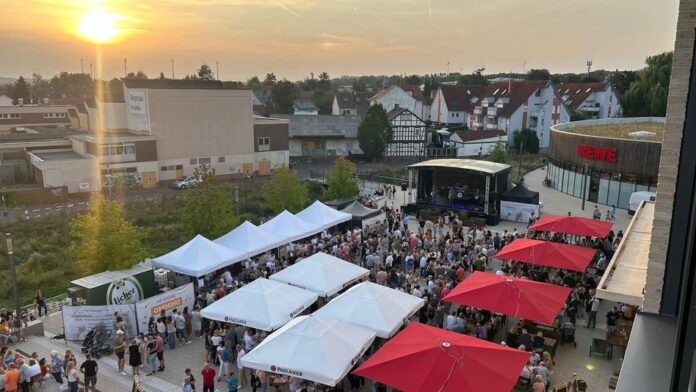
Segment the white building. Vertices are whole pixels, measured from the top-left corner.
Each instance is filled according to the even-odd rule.
[[[418,86],[390,86],[378,92],[370,98],[370,105],[380,104],[388,112],[394,109],[403,108],[407,109],[421,119],[428,120],[431,116],[430,107],[423,98],[421,90]]]
[[[622,116],[622,106],[610,82],[601,82],[599,83],[573,83],[559,84],[555,86],[557,93],[561,98],[566,107],[572,112],[576,112],[583,115],[589,119],[602,119]]]
[[[296,99],[293,103],[293,114],[298,115],[319,115],[319,109],[311,100],[305,99]]]
[[[453,147],[457,149],[457,157],[481,157],[489,154],[499,140],[502,140],[505,146],[507,146],[507,133],[499,130],[492,130],[470,131],[461,130],[452,134],[449,138],[449,144]]]
[[[371,93],[361,93],[339,92],[334,97],[332,105],[332,115],[350,115],[362,117],[368,111],[370,104],[370,98],[374,95]]]
[[[324,115],[309,116],[305,115],[296,115],[274,114],[274,118],[288,120],[289,150],[291,157],[315,157],[338,156],[348,156],[352,154],[362,154],[357,137],[357,130],[361,119],[357,116],[348,115],[344,116]]]
[[[479,99],[479,95],[485,90],[485,86],[468,86],[446,85],[440,85],[434,95],[431,107],[431,113],[430,118],[434,123],[452,126],[464,125],[468,125],[470,115],[473,111],[473,106]]]
[[[388,112],[388,116],[393,132],[393,138],[392,142],[388,144],[384,155],[392,157],[420,157],[425,156],[426,138],[426,124],[421,118],[407,108],[395,107]]]

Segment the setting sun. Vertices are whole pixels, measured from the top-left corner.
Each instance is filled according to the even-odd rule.
[[[91,11],[80,18],[78,28],[78,33],[88,39],[96,43],[106,43],[114,40],[119,34],[119,29],[117,25],[118,15],[101,9]]]

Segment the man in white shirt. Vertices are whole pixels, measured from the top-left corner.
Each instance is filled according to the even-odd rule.
[[[586,328],[593,328],[593,330],[596,326],[596,321],[597,313],[599,308],[600,300],[595,296],[597,295],[593,295],[591,298],[590,303],[590,311],[588,315],[588,319],[587,321]]]
[[[252,350],[254,346],[254,341],[249,329],[247,329],[244,333],[243,339],[244,343],[244,347],[247,352]]]
[[[446,329],[450,331],[454,330],[454,327],[455,329],[457,319],[453,310],[452,313],[447,316],[446,319]]]
[[[420,269],[420,273],[421,277],[425,277],[426,269],[428,264],[428,260],[425,254],[423,254],[420,260],[420,264],[419,265]]]
[[[412,291],[412,295],[419,298],[422,298],[422,293],[420,290],[420,286],[418,285],[416,285]]]
[[[385,261],[385,264],[387,268],[391,268],[393,265],[393,263],[394,259],[393,254],[390,253],[387,257]]]
[[[246,353],[245,351],[240,344],[237,344],[236,347],[237,354],[236,363],[238,369],[239,375],[239,384],[240,388],[245,386],[247,383],[247,378],[243,365],[242,365],[240,360],[244,357]]]

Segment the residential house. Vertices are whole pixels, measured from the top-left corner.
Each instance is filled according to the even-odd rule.
[[[270,90],[262,90],[256,91],[255,89],[252,93],[252,103],[253,113],[256,115],[265,115],[267,111],[267,100],[270,95]]]
[[[290,157],[311,157],[344,156],[355,154],[362,154],[357,137],[357,131],[360,120],[359,116],[351,115],[340,116],[328,115],[295,115],[275,114],[273,117],[288,121]]]
[[[392,157],[420,157],[425,156],[426,138],[426,124],[420,117],[407,108],[401,107],[395,107],[388,112],[388,116],[393,132],[393,141],[387,145],[385,156]]]
[[[449,137],[449,145],[457,149],[457,157],[481,157],[489,154],[499,140],[502,140],[505,145],[507,145],[507,133],[500,130],[481,130],[477,131],[467,130],[458,130]]]
[[[364,93],[340,92],[335,94],[332,105],[332,115],[350,115],[362,117],[367,111],[370,105],[370,98],[375,94],[366,92]]]
[[[426,120],[430,119],[430,105],[426,104],[421,90],[419,86],[410,85],[398,86],[394,85],[381,90],[370,98],[370,105],[380,104],[388,112],[396,108],[406,108],[420,118]]]
[[[601,119],[622,116],[622,106],[610,82],[599,82],[597,83],[571,83],[559,84],[555,86],[556,91],[565,105],[571,112],[575,112],[589,119]]]
[[[319,115],[319,109],[311,100],[307,99],[295,99],[293,103],[293,114],[298,115]]]
[[[480,94],[485,90],[485,86],[440,85],[434,95],[431,107],[431,112],[430,119],[435,123],[452,127],[468,125],[470,116],[473,112],[474,105],[478,102]]]

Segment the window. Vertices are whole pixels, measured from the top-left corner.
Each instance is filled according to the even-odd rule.
[[[192,158],[191,160],[190,158],[190,165],[196,165],[198,163],[196,158]]]
[[[258,150],[261,151],[269,151],[270,149],[270,137],[259,137],[258,140]]]
[[[537,89],[535,93],[535,97],[540,97],[541,95],[541,89]]]
[[[218,157],[217,162],[220,163],[225,163],[225,158],[223,155],[222,157]]]
[[[211,158],[207,157],[209,158],[198,158],[198,163],[201,164],[210,164],[211,162]]]
[[[17,113],[0,113],[0,119],[21,119],[21,114]]]
[[[159,169],[162,171],[167,171],[167,166],[163,166]]]
[[[100,156],[112,156],[131,155],[135,155],[135,145],[132,143],[117,143],[115,144],[104,144],[99,146]]]
[[[43,116],[45,118],[64,118],[66,117],[66,113],[44,113]]]
[[[183,170],[183,165],[176,165],[175,168],[177,170]]]

